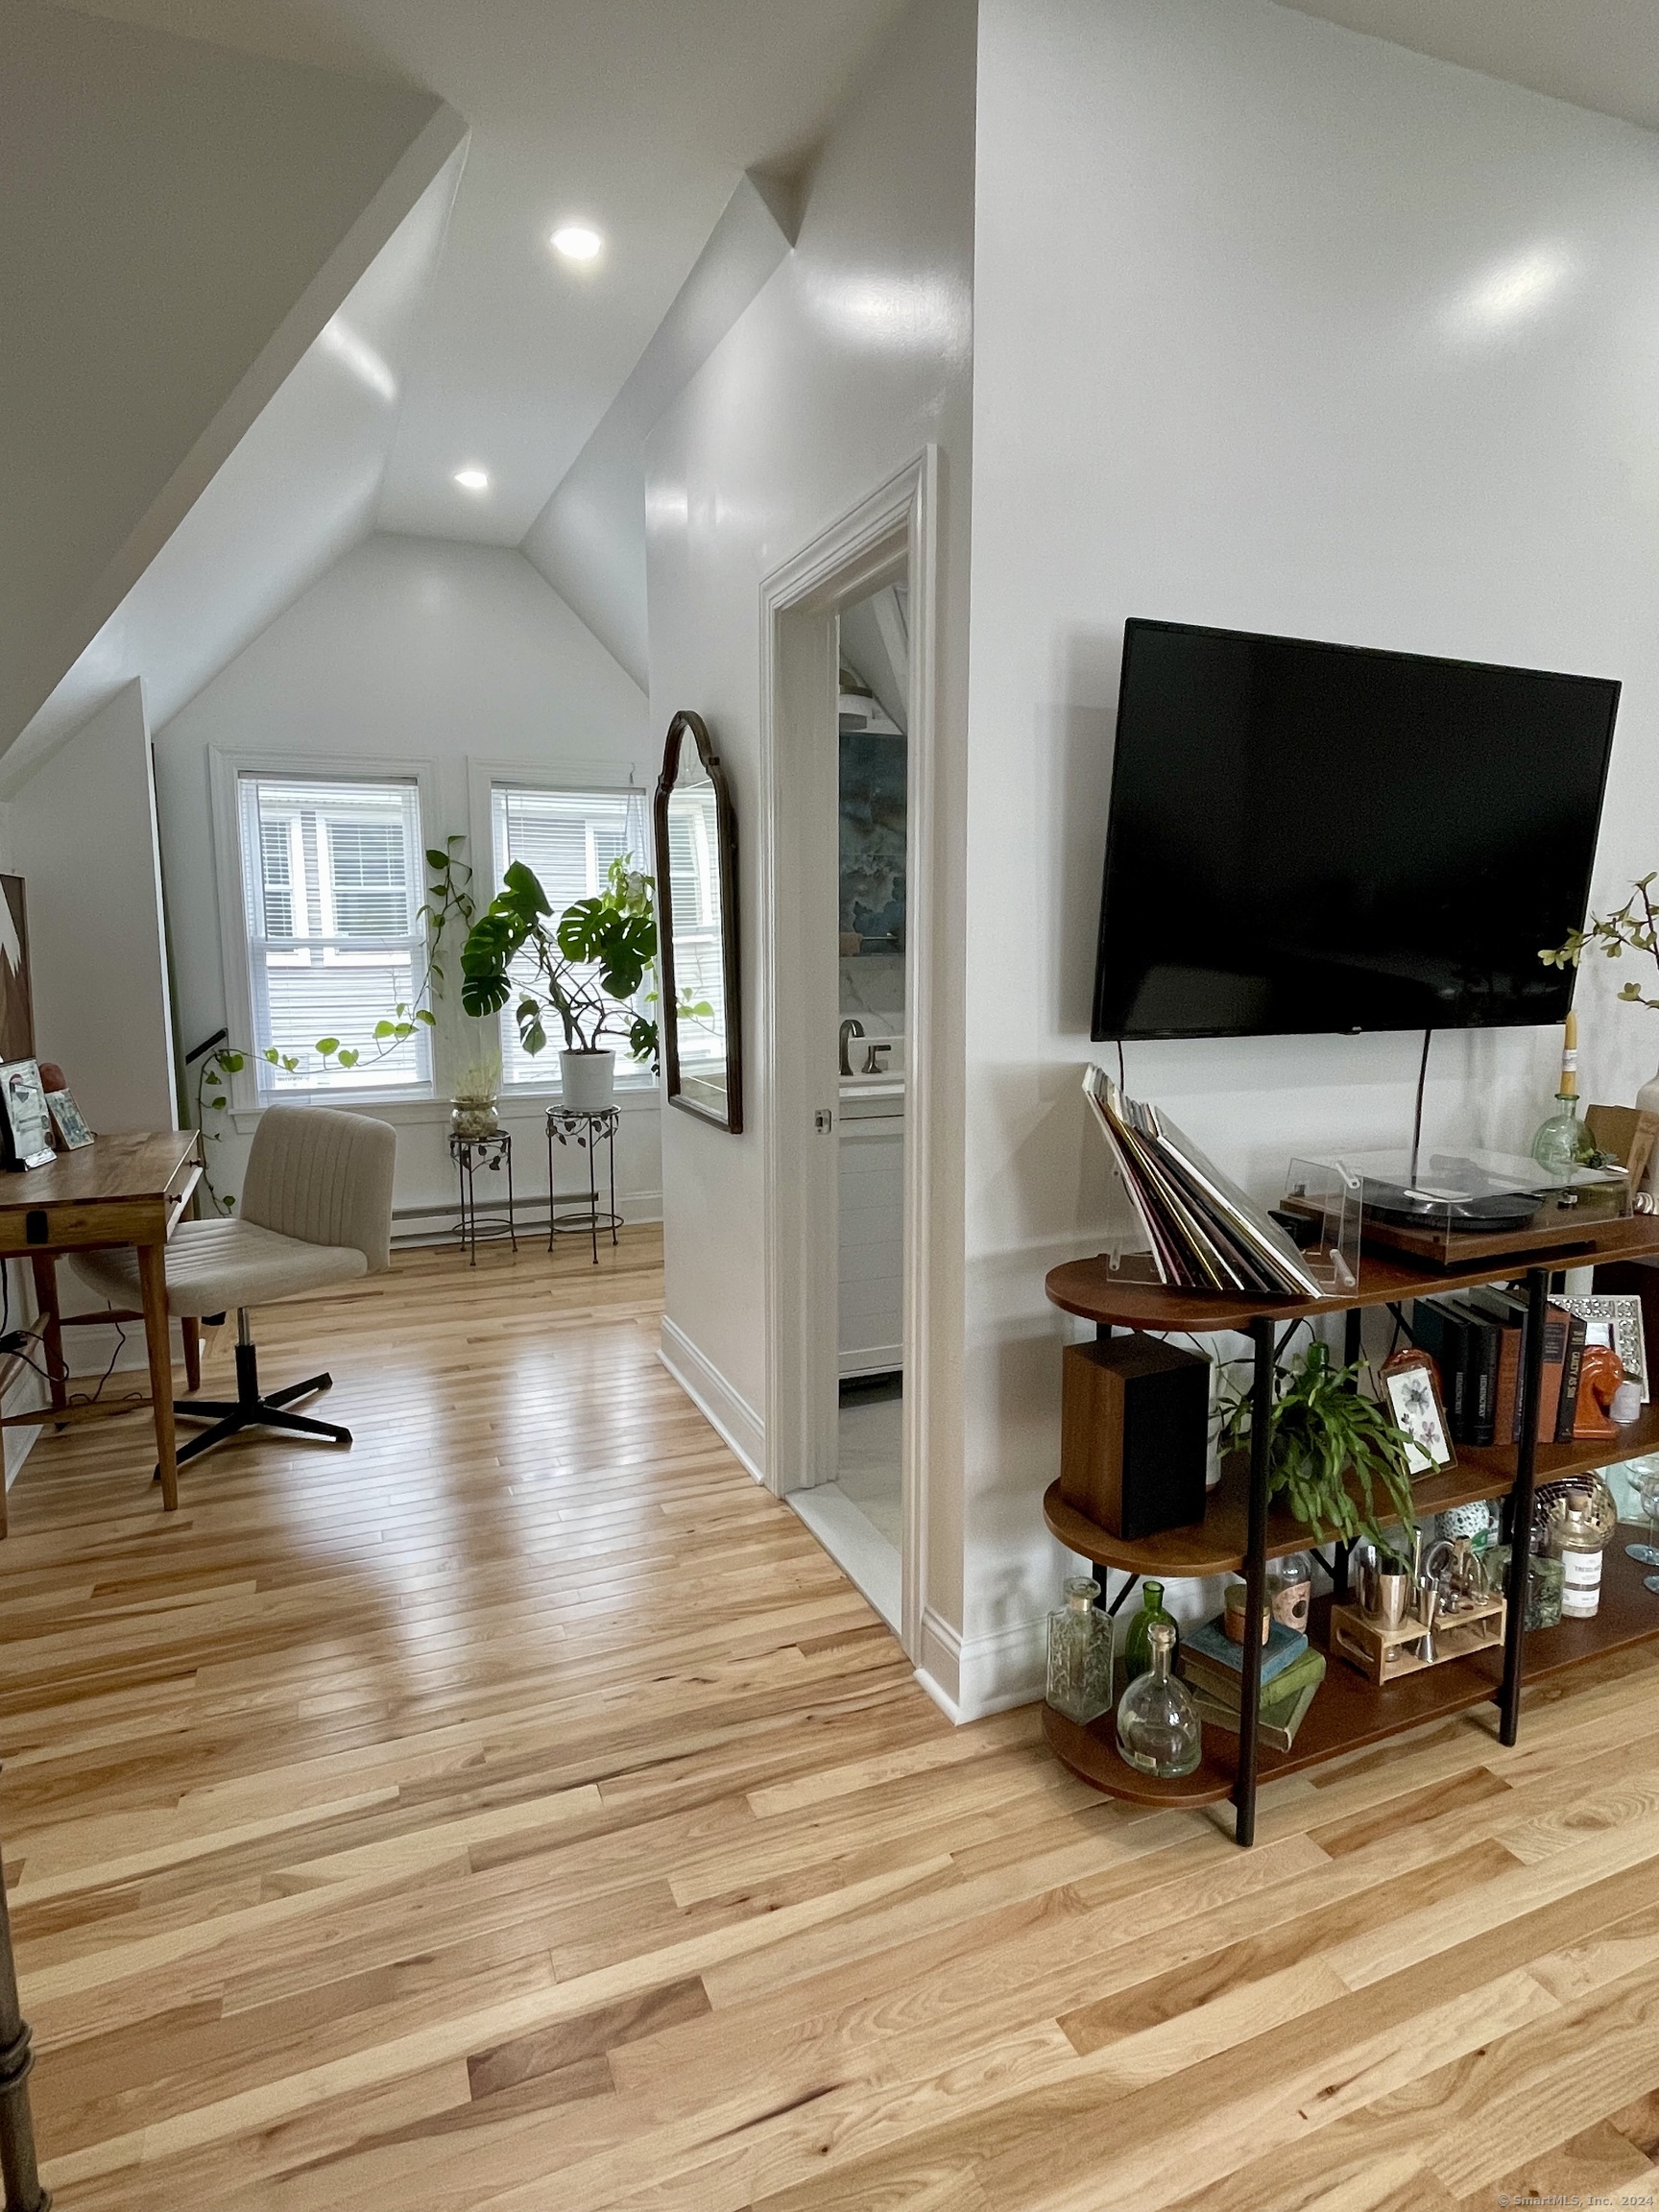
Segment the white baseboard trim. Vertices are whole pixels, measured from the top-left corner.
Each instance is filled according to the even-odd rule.
[[[922,1659],[916,1670],[918,1682],[956,1725],[1041,1699],[1044,1693],[1046,1664],[1046,1618],[1011,1625],[975,1638],[964,1639],[951,1623],[927,1607],[922,1622]]]
[[[674,1322],[663,1316],[659,1356],[664,1366],[757,1482],[765,1482],[765,1439],[763,1420]]]

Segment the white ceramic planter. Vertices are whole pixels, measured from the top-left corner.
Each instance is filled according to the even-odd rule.
[[[614,1096],[614,1051],[608,1049],[593,1051],[560,1051],[563,1102],[567,1111],[596,1113],[611,1107]]]

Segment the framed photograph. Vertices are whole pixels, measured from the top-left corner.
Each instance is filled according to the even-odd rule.
[[[82,1116],[69,1091],[65,1088],[44,1094],[54,1125],[65,1149],[73,1149],[90,1145],[94,1141],[94,1136]]]
[[[51,1119],[36,1062],[32,1058],[0,1065],[0,1120],[5,1142],[4,1166],[9,1169],[30,1168],[47,1164],[55,1157]]]
[[[1387,1408],[1394,1422],[1408,1435],[1407,1469],[1413,1478],[1456,1465],[1441,1395],[1439,1375],[1433,1359],[1425,1352],[1412,1350],[1398,1354],[1383,1365],[1381,1375]]]
[[[1604,1323],[1610,1325],[1613,1345],[1620,1355],[1627,1378],[1639,1383],[1643,1405],[1650,1403],[1650,1387],[1646,1354],[1644,1321],[1640,1296],[1636,1293],[1557,1294],[1550,1303],[1588,1322]]]

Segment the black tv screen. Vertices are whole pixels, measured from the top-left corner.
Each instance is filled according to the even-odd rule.
[[[1573,972],[1544,967],[1537,955],[1584,921],[1620,685],[1605,680],[1133,619],[1126,624],[1092,1024],[1095,1040],[1530,1024],[1561,1021],[1572,998]]]

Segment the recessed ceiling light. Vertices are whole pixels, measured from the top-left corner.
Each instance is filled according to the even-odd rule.
[[[597,231],[585,225],[573,224],[562,227],[553,232],[550,241],[554,249],[567,259],[586,262],[596,258],[603,248],[603,239]]]
[[[480,467],[469,466],[455,471],[453,479],[457,485],[472,493],[480,493],[489,489],[490,479],[488,472]]]

